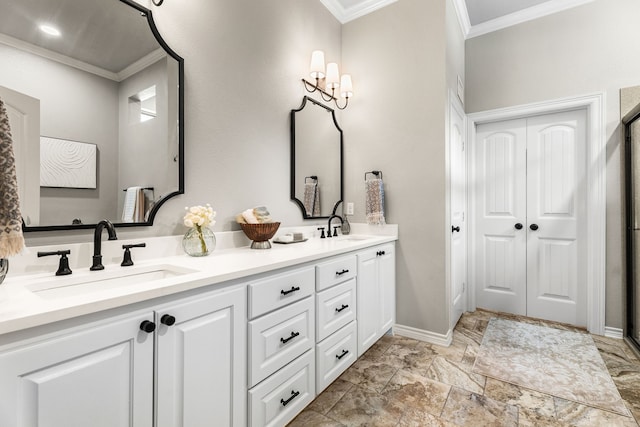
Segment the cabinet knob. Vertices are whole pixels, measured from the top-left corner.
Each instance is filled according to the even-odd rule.
[[[167,326],[171,326],[175,324],[176,320],[177,319],[173,316],[169,314],[164,314],[161,318],[160,322],[165,325]]]
[[[140,330],[141,330],[147,333],[151,333],[155,331],[156,327],[155,323],[151,321],[147,320],[144,320],[140,325]]]
[[[536,224],[531,224],[530,227],[531,230],[535,231],[539,229],[539,226]]]
[[[378,256],[382,256],[386,254],[386,252],[384,251],[377,251],[376,254]]]
[[[460,227],[458,226],[452,226],[452,232],[460,232]]]
[[[524,226],[520,223],[516,223],[514,227],[515,227],[516,230],[521,230],[523,227]]]

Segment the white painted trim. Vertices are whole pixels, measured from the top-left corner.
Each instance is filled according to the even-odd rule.
[[[481,23],[471,26],[466,37],[467,39],[475,37],[516,25],[565,10],[588,3],[594,0],[553,0],[506,15]]]
[[[0,43],[4,44],[29,53],[70,66],[83,71],[94,74],[107,79],[115,81],[118,81],[117,74],[106,70],[75,59],[23,41],[0,33]]]
[[[395,324],[393,328],[393,333],[399,335],[425,342],[442,346],[450,346],[453,340],[453,330],[449,329],[446,334],[441,334],[412,327]]]
[[[149,66],[153,64],[159,60],[167,57],[167,53],[160,47],[152,52],[128,66],[124,69],[117,73],[118,82],[122,81],[143,70]]]
[[[465,39],[467,38],[469,33],[471,29],[471,26],[465,0],[452,0],[456,13],[460,27],[460,28]]]
[[[396,2],[398,0],[365,0],[350,8],[344,8],[339,0],[320,0],[323,5],[336,17],[340,23],[344,24],[355,19],[375,11],[388,5]]]
[[[605,327],[604,330],[604,336],[610,338],[617,339],[621,339],[621,341],[624,337],[623,334],[623,330],[620,328],[609,327]]]
[[[476,172],[473,161],[476,139],[475,129],[478,124],[583,108],[587,109],[588,142],[587,153],[587,267],[587,329],[594,334],[601,335],[605,334],[605,276],[606,258],[605,254],[606,240],[606,145],[605,122],[605,93],[595,93],[582,96],[559,99],[475,113],[467,115],[468,142],[467,159],[469,182],[473,182]],[[468,309],[472,311],[476,309],[475,292],[476,284],[474,280],[476,268],[474,256],[469,252],[469,267],[468,276],[469,282]],[[475,200],[473,191],[468,191],[469,250],[475,247],[475,236],[471,230],[475,230]]]

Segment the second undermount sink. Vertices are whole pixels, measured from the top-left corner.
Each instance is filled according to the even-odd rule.
[[[67,276],[41,278],[26,285],[28,290],[45,299],[55,299],[114,289],[181,276],[198,272],[196,270],[169,264],[158,264],[129,267],[123,268],[119,267],[112,270],[106,270],[98,272],[82,272]]]

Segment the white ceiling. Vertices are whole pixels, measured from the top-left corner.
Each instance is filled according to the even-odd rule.
[[[594,0],[453,0],[461,27],[466,37],[469,38],[484,34],[567,9],[587,3]],[[320,0],[342,24],[372,12],[400,0]]]

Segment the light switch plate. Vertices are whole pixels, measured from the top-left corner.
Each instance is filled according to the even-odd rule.
[[[354,203],[352,202],[348,202],[346,206],[346,214],[349,215],[354,215]]]

